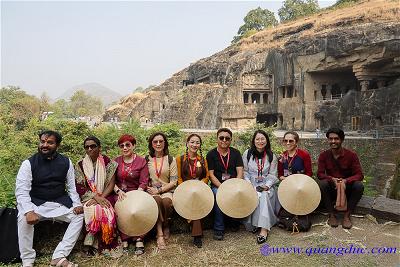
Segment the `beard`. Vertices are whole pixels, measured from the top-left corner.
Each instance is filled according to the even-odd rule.
[[[51,149],[47,148],[47,152],[46,150],[45,152],[41,150],[43,149],[39,147],[38,150],[39,153],[44,157],[51,157],[55,154],[56,150],[57,149]]]

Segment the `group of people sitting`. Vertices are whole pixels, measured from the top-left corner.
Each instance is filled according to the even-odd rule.
[[[284,134],[282,142],[286,150],[280,156],[272,152],[268,134],[262,130],[257,130],[252,137],[251,146],[242,154],[231,146],[232,131],[223,127],[217,131],[217,147],[208,152],[205,158],[202,151],[202,140],[199,134],[190,134],[186,141],[186,153],[175,158],[169,154],[167,135],[161,132],[154,133],[148,139],[148,155],[143,157],[135,153],[136,141],[135,137],[127,134],[120,137],[117,142],[121,155],[112,160],[101,152],[101,140],[93,136],[87,137],[83,143],[86,155],[74,165],[69,158],[57,152],[62,140],[61,134],[54,131],[44,131],[39,136],[38,152],[22,163],[16,179],[16,195],[18,206],[18,231],[19,245],[23,266],[33,266],[36,255],[33,246],[34,224],[46,219],[63,221],[69,224],[62,240],[54,251],[50,266],[78,266],[66,259],[72,250],[84,226],[84,244],[87,254],[92,255],[102,251],[110,251],[120,246],[127,252],[130,243],[134,244],[136,255],[144,253],[144,236],[129,236],[119,231],[114,208],[115,204],[125,198],[127,192],[134,190],[142,190],[153,196],[158,206],[158,218],[155,226],[157,235],[157,245],[160,250],[165,249],[170,234],[169,221],[173,212],[172,198],[175,187],[188,180],[196,179],[210,185],[215,196],[221,183],[231,178],[242,178],[251,183],[257,192],[259,199],[258,206],[250,216],[239,220],[227,217],[221,210],[215,201],[213,210],[214,220],[213,228],[215,240],[223,240],[225,232],[225,224],[229,220],[234,230],[239,230],[240,223],[244,223],[246,228],[257,234],[256,242],[260,244],[266,242],[270,230],[279,220],[279,215],[282,210],[277,195],[277,185],[281,180],[290,179],[291,174],[313,175],[310,154],[305,150],[298,148],[299,140],[298,133],[291,131]],[[350,215],[363,193],[363,176],[359,160],[355,153],[342,147],[344,132],[337,128],[331,128],[326,134],[330,148],[320,154],[318,161],[318,175],[322,201],[329,213],[328,225],[338,227],[336,212],[339,205],[345,211],[342,226],[348,229],[352,227]],[[202,220],[191,220],[193,243],[196,247],[202,247]]]

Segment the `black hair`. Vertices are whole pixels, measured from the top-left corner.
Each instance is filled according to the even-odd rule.
[[[232,131],[230,129],[226,128],[220,128],[217,132],[217,138],[219,134],[219,133],[224,132],[230,133],[229,134],[232,139]]]
[[[251,146],[248,152],[248,161],[250,157],[252,154],[254,161],[258,152],[255,145],[255,139],[257,134],[261,134],[265,136],[267,143],[265,147],[266,155],[267,153],[269,163],[271,163],[273,159],[273,153],[271,149],[271,146],[268,134],[263,130],[256,130],[253,135],[251,143]]]
[[[85,147],[85,143],[90,140],[94,141],[97,145],[99,147],[101,147],[101,143],[99,139],[97,137],[93,136],[89,136],[84,140],[83,144]]]
[[[55,131],[51,130],[45,130],[43,131],[38,134],[39,138],[40,139],[43,135],[48,136],[54,136],[56,140],[56,144],[59,145],[61,143],[62,139],[62,138],[61,134]]]
[[[197,133],[194,133],[190,134],[187,138],[186,143],[188,143],[190,139],[194,136],[199,138],[200,142],[200,148],[199,148],[201,160],[200,160],[203,165],[204,165],[204,157],[203,157],[201,145],[202,145],[202,140],[200,136],[201,135],[195,134]],[[188,149],[188,147],[186,144],[186,149],[185,153],[186,155],[186,159],[189,163]]]
[[[168,144],[167,138],[165,134],[161,132],[155,132],[149,137],[148,142],[149,155],[152,157],[155,157],[155,151],[153,147],[152,146],[152,142],[155,137],[159,135],[163,137],[164,141],[164,145],[163,154],[164,156],[169,155]]]
[[[335,127],[328,129],[328,131],[326,133],[326,137],[329,138],[329,134],[332,133],[337,134],[342,141],[345,139],[345,135],[343,130],[339,128]]]

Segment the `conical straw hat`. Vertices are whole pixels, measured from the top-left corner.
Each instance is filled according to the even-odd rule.
[[[232,178],[222,183],[217,192],[216,199],[218,205],[222,212],[227,215],[234,218],[243,218],[248,216],[254,211],[258,204],[258,197],[257,193],[250,182],[237,178]]]
[[[117,216],[117,222],[119,230],[123,233],[130,236],[139,236],[144,234],[151,230],[155,224],[157,220],[158,216],[158,207],[156,202],[153,197],[149,194],[145,192],[138,190],[134,190],[126,193],[126,198],[121,201],[117,201],[115,205],[115,209]]]
[[[214,203],[214,196],[210,187],[203,182],[198,180],[189,180],[182,183],[178,186],[174,192],[173,197],[173,205],[177,213],[185,219],[196,220],[203,218],[209,214],[213,207]]]
[[[320,189],[316,181],[310,177],[306,175],[302,174],[294,174],[285,178],[280,184],[278,190],[278,198],[283,208],[289,212],[296,215],[305,215],[310,213],[316,209],[320,203],[321,197]]]

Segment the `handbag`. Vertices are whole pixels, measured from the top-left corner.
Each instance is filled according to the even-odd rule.
[[[17,220],[18,210],[14,208],[0,208],[0,244],[4,247],[0,251],[0,262],[5,264],[18,262],[21,261],[18,243],[18,231]]]
[[[293,233],[298,232],[306,232],[310,230],[311,226],[311,221],[309,217],[309,215],[295,215],[290,213],[283,208],[281,208],[278,214],[278,227],[282,228]]]

